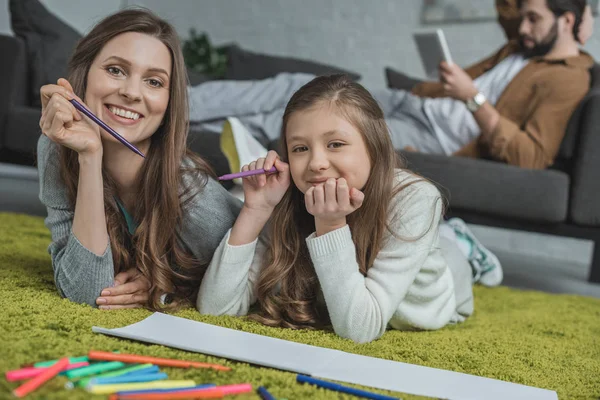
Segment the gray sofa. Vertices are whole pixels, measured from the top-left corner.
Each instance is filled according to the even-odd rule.
[[[600,283],[600,182],[598,178],[600,170],[600,65],[592,68],[592,88],[572,117],[556,164],[548,170],[538,171],[521,169],[492,161],[409,153],[404,154],[411,168],[436,182],[449,199],[449,216],[458,216],[472,223],[589,239],[594,241],[595,248],[589,280]],[[41,110],[30,105],[25,44],[18,38],[0,35],[0,50],[3,56],[0,62],[0,84],[8,95],[0,99],[0,211],[24,212],[34,215],[45,215],[45,210],[37,198],[38,185],[34,151],[40,133],[38,125]],[[209,161],[219,175],[229,172],[227,163],[219,148],[219,136],[198,131],[191,127],[189,147]],[[273,149],[277,144],[271,143]]]
[[[457,216],[470,223],[592,240],[595,245],[588,281],[600,284],[600,65],[596,64],[590,70],[592,80],[590,90],[573,114],[570,121],[555,164],[547,170],[528,170],[493,161],[411,153],[403,153],[412,169],[437,183],[449,200],[448,216]]]

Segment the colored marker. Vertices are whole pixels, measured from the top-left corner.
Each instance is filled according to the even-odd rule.
[[[110,394],[122,391],[131,390],[156,389],[164,389],[187,388],[196,386],[195,382],[191,380],[167,380],[161,381],[139,383],[126,383],[120,384],[96,385],[86,388],[87,391],[94,394]]]
[[[151,374],[127,374],[120,376],[112,377],[96,378],[92,378],[89,382],[87,386],[112,384],[129,383],[150,382],[168,379],[167,373],[153,373]]]
[[[388,396],[369,392],[341,385],[334,383],[313,378],[309,376],[301,375],[297,375],[297,382],[302,383],[308,383],[323,388],[335,391],[369,399],[376,400],[398,400],[398,398]]]
[[[53,365],[60,360],[50,360],[48,361],[38,362],[33,364],[33,367],[39,368],[42,367],[48,367]],[[70,364],[82,362],[87,362],[89,361],[87,356],[80,356],[76,357],[72,357],[68,358]]]
[[[228,174],[218,177],[218,180],[222,181],[225,180],[233,180],[233,179],[246,177],[256,175],[268,173],[275,173],[278,171],[277,170],[274,165],[273,167],[267,170],[265,169],[258,169],[252,170],[236,173]]]
[[[231,370],[231,368],[221,365],[187,361],[171,359],[144,356],[128,354],[119,354],[97,351],[90,351],[88,357],[92,360],[117,361],[128,363],[149,363],[160,366],[173,367],[188,368],[192,367],[197,368],[211,368],[216,370],[227,371]]]
[[[196,399],[203,398],[221,398],[225,396],[251,392],[252,388],[252,384],[235,384],[233,385],[226,385],[197,390],[191,390],[171,391],[168,393],[162,392],[139,394],[124,394],[118,393],[118,398],[125,400],[156,400],[179,399],[187,399],[192,398]]]
[[[96,116],[89,110],[75,99],[71,99],[70,101],[76,109],[77,109],[101,127],[114,137],[124,145],[134,152],[139,155],[143,158],[145,158],[144,154],[138,149],[115,131]]]
[[[28,381],[13,391],[13,395],[20,398],[25,396],[35,390],[46,382],[51,379],[55,376],[63,369],[69,364],[68,358],[64,358],[55,363],[54,365],[44,370],[44,372]]]
[[[178,389],[149,389],[143,390],[121,391],[116,393],[116,395],[121,396],[128,396],[146,394],[154,394],[159,393],[163,394],[187,392],[216,387],[216,385],[212,384],[202,384],[204,385],[199,385],[188,388]]]
[[[105,363],[98,363],[90,365],[86,367],[80,368],[66,372],[67,379],[72,379],[77,378],[84,377],[110,371],[116,370],[121,368],[125,366],[125,364],[121,362],[109,362]]]
[[[40,368],[32,367],[27,368],[23,368],[18,370],[7,371],[5,374],[7,381],[16,381],[34,378],[40,374],[44,371],[50,367],[38,367]],[[64,375],[64,371],[78,368],[83,367],[90,364],[87,362],[82,362],[80,363],[68,364],[63,371],[59,373]]]
[[[74,383],[69,381],[65,386],[67,389],[71,389],[75,387],[86,387],[92,379],[99,378],[115,377],[127,375],[133,375],[151,373],[155,373],[159,372],[159,367],[151,364],[144,364],[140,365],[136,365],[132,366],[109,372],[104,373],[90,377],[86,377],[81,379]]]
[[[259,394],[263,400],[275,400],[275,397],[269,393],[269,392],[265,387],[261,386],[258,389]]]

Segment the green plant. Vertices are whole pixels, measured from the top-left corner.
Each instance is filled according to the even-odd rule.
[[[212,45],[208,36],[206,33],[198,33],[192,27],[189,38],[183,41],[183,53],[185,62],[187,67],[194,71],[205,75],[215,79],[222,78],[225,74],[227,63],[227,46],[215,47]]]

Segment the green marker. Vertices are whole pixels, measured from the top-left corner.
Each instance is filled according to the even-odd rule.
[[[115,377],[124,375],[133,372],[153,368],[153,364],[139,364],[141,365],[136,365],[110,372],[105,373],[91,377],[84,378],[79,380],[70,386],[70,388],[75,387],[86,387],[90,380],[98,378]]]
[[[37,368],[45,367],[49,367],[55,364],[59,360],[49,360],[51,361],[47,361],[35,363],[32,365]],[[73,357],[69,358],[69,364],[72,364],[80,362],[87,362],[89,361],[88,356],[81,356],[79,357]]]
[[[104,372],[111,371],[122,368],[125,364],[121,362],[115,361],[113,362],[100,363],[94,364],[89,366],[67,371],[65,375],[70,379],[88,376]]]

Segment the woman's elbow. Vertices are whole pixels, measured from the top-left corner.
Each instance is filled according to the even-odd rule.
[[[85,304],[95,308],[99,307],[97,306],[96,301],[100,294],[88,293],[81,291],[77,291],[72,288],[65,288],[57,283],[56,285],[60,295],[64,298],[74,303],[81,304]]]

